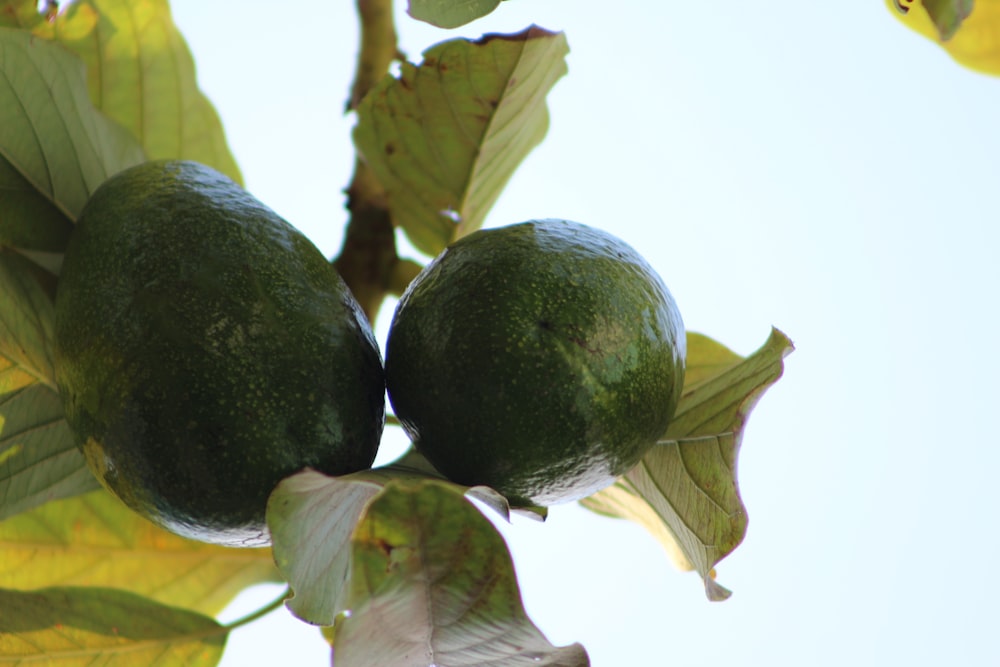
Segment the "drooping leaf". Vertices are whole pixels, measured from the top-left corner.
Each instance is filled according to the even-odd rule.
[[[460,39],[443,42],[427,50],[419,67],[405,62],[399,78],[385,77],[364,99],[358,109],[358,121],[353,141],[389,195],[390,212],[395,225],[401,227],[417,248],[430,255],[437,255],[451,240],[478,229],[519,163],[545,137],[549,119],[544,97],[566,70],[565,56],[568,51],[565,35],[534,27],[513,35],[488,35],[477,41]]]
[[[269,499],[267,518],[277,567],[289,582],[294,594],[285,604],[297,617],[314,624],[324,626],[332,625],[337,614],[345,608],[345,583],[348,579],[350,567],[350,537],[368,502],[382,487],[376,482],[350,475],[337,478],[309,470],[289,477],[280,483]]]
[[[578,644],[558,648],[549,643],[524,612],[509,552],[493,525],[452,485],[432,479],[390,482],[372,501],[354,533],[348,606],[350,613],[337,620],[333,642],[336,667],[426,667],[431,664],[494,667],[540,666],[582,667],[590,664],[584,649]]]
[[[108,667],[157,666],[185,665],[191,667],[209,667],[217,664],[222,655],[228,630],[209,617],[160,604],[128,592],[103,588],[47,588],[35,591],[0,590],[0,664],[43,664],[53,667],[73,667],[100,664]]]
[[[718,436],[688,439],[661,444],[648,454],[637,467],[618,480],[614,485],[583,501],[584,505],[603,514],[631,519],[644,527],[661,542],[674,564],[684,570],[695,569],[702,577],[709,600],[722,600],[730,597],[730,592],[715,582],[713,569],[716,563],[737,547],[744,537],[747,525],[747,514],[738,493],[734,463],[738,449],[733,433]]]
[[[410,0],[408,4],[408,14],[415,19],[426,22],[437,27],[449,29],[459,27],[489,14],[499,6],[501,0]]]
[[[987,74],[1000,75],[1000,0],[905,0],[885,0],[886,6],[906,26],[940,45],[957,62],[967,68]]]
[[[59,46],[20,30],[0,28],[0,162],[5,172],[15,171],[70,221],[75,220],[91,192],[109,176],[144,159],[143,151],[127,131],[98,112],[89,102],[83,64],[75,56]],[[0,225],[4,230],[0,235],[5,239],[23,235],[28,238],[36,232],[24,232],[30,225],[52,223],[52,219],[29,220],[11,217],[18,212],[32,211],[31,205],[26,206],[24,190],[16,190],[12,193],[0,192]],[[57,237],[60,231],[54,228],[36,234],[44,238]],[[8,193],[13,197],[13,207],[8,209]],[[59,229],[67,230],[63,221]]]
[[[351,535],[371,499],[389,482],[400,479],[437,479],[485,503],[504,517],[509,519],[509,506],[499,494],[483,487],[466,487],[445,481],[418,452],[412,450],[390,465],[335,478],[309,469],[283,480],[271,495],[268,504],[267,520],[272,539],[275,563],[295,594],[285,604],[299,618],[320,626],[332,625],[337,614],[345,609],[346,582],[350,577]]]
[[[37,270],[33,264],[21,256],[0,246],[0,359],[9,367],[50,388],[55,388],[55,376],[50,346],[53,334],[54,307],[51,294],[47,293],[35,275]],[[0,374],[0,394],[6,389]],[[16,383],[10,389],[18,388]]]
[[[229,149],[218,113],[197,85],[195,64],[186,42],[174,23],[167,0],[77,0],[65,5],[54,21],[38,23],[32,28],[35,34],[58,42],[79,56],[87,66],[89,95],[94,105],[123,126],[140,142],[149,159],[190,159],[213,167],[238,182],[242,182],[240,171]]]
[[[731,593],[714,581],[714,566],[739,545],[746,533],[747,513],[738,492],[737,458],[744,425],[756,401],[783,373],[783,358],[794,349],[789,338],[774,329],[765,345],[745,360],[712,340],[698,334],[688,334],[688,368],[684,392],[672,422],[663,440],[612,486],[580,502],[584,506],[602,514],[630,519],[646,527],[664,546],[674,563],[682,569],[695,569],[702,577],[709,599],[726,599]]]
[[[130,510],[103,489],[82,496],[50,503],[0,523],[0,588],[24,590],[52,586],[116,587],[145,596],[160,603],[185,608],[211,615],[217,614],[239,592],[250,584],[280,580],[268,549],[234,549],[187,540],[162,530]]]
[[[61,400],[54,390],[37,382],[0,397],[0,520],[28,510],[52,500],[78,495],[98,488],[98,483],[87,467],[64,418]]]

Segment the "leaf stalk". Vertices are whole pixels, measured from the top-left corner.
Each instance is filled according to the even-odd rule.
[[[291,588],[286,586],[283,592],[276,599],[264,606],[223,626],[227,633],[257,620],[281,607],[285,601],[290,596]]]

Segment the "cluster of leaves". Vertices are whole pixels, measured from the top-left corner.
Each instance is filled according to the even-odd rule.
[[[967,68],[987,74],[1000,75],[1000,0],[884,0],[899,20],[915,31],[942,46],[955,61]]]
[[[470,496],[507,516],[506,502],[488,488],[465,488],[442,479],[414,452],[387,467],[334,479],[308,470],[288,478],[274,491],[267,511],[274,549],[237,550],[190,542],[165,532],[133,514],[97,485],[75,445],[62,414],[52,360],[53,301],[62,255],[77,216],[89,196],[110,174],[147,159],[196,159],[240,180],[215,110],[197,88],[191,55],[171,19],[166,0],[78,0],[62,10],[40,13],[29,0],[0,0],[0,656],[124,664],[217,664],[231,628],[212,619],[235,594],[254,582],[287,581],[293,593],[287,605],[301,619],[322,627],[335,652],[338,667],[377,664],[587,665],[582,646],[553,647],[525,614],[506,544]],[[425,51],[421,64],[403,63],[399,77],[385,76],[357,106],[356,149],[387,192],[391,217],[421,251],[432,257],[454,238],[478,228],[520,161],[544,138],[548,123],[545,94],[565,72],[566,36],[533,26],[518,34],[448,40]],[[629,474],[581,504],[600,514],[638,521],[656,535],[678,566],[699,572],[710,600],[730,594],[714,580],[714,566],[741,543],[748,520],[737,486],[736,466],[743,426],[756,400],[780,376],[792,343],[776,329],[760,349],[745,359],[705,336],[688,334],[687,380],[676,418],[660,444]],[[451,28],[491,11],[499,1],[447,3],[413,0],[411,14]]]

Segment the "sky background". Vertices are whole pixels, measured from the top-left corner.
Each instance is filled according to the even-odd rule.
[[[996,657],[998,514],[993,506],[1000,455],[996,440],[997,388],[998,187],[1000,80],[962,70],[937,47],[899,24],[881,3],[738,2],[511,0],[484,19],[454,31],[436,30],[398,13],[399,43],[411,61],[438,40],[520,30],[532,23],[567,33],[569,74],[550,93],[551,130],[513,178],[486,222],[491,227],[538,217],[563,217],[606,229],[636,246],[662,274],[688,325],[747,355],[764,342],[773,324],[796,342],[783,379],[760,401],[745,430],[738,477],[751,522],[744,543],[718,566],[718,581],[735,592],[728,602],[709,603],[696,574],[675,572],[658,543],[635,525],[595,516],[574,505],[555,507],[544,525],[521,519],[501,528],[511,549],[528,613],[553,643],[583,642],[595,667],[756,665],[793,666],[990,664]],[[353,3],[345,0],[281,6],[259,0],[232,3],[173,0],[174,15],[197,60],[201,86],[218,108],[250,191],[305,232],[330,257],[338,251],[346,218],[342,191],[352,172],[351,117],[342,114],[358,48]],[[281,612],[233,633],[223,665],[328,665],[328,650],[316,630]],[[225,615],[234,618],[272,599],[281,589],[261,586],[242,595]],[[403,448],[402,434],[389,428],[379,461],[389,460]],[[382,347],[394,304],[386,302],[376,330]]]

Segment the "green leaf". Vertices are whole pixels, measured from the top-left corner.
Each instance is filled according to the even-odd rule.
[[[198,88],[194,61],[186,42],[174,23],[166,0],[78,0],[65,6],[53,22],[44,22],[34,27],[35,34],[55,40],[79,56],[87,66],[89,94],[93,104],[128,130],[139,140],[149,159],[190,159],[210,166],[242,183],[241,173],[228,147],[220,117],[208,99]]]
[[[578,644],[558,648],[549,643],[524,612],[509,552],[493,525],[454,486],[433,479],[391,481],[372,501],[354,533],[348,606],[350,612],[337,620],[333,642],[337,667],[464,665],[486,667],[547,666],[580,667],[590,664],[584,649]]]
[[[89,102],[83,64],[65,49],[20,30],[0,28],[0,162],[3,173],[16,172],[68,220],[74,221],[91,193],[109,176],[144,159],[142,151],[128,132],[99,113]],[[37,220],[13,217],[18,211],[23,216],[39,205],[28,202],[23,188],[10,193],[0,190],[0,226],[4,230],[0,235],[10,243],[22,236],[25,244],[38,237],[52,240],[66,231],[65,220],[55,225],[51,215]],[[47,225],[43,231],[30,231],[30,225]],[[49,243],[38,249],[52,250]]]
[[[54,307],[51,294],[45,291],[38,279],[36,266],[24,258],[0,246],[0,357],[5,365],[53,389],[56,385],[50,342],[53,336]],[[7,389],[0,373],[0,393],[17,387],[16,383]]]
[[[0,397],[0,519],[4,519],[55,499],[73,496],[98,488],[98,483],[87,467],[64,418],[61,400],[55,391],[39,383],[35,383]]]
[[[712,340],[698,334],[688,334],[688,368],[683,396],[665,438],[630,471],[608,488],[580,502],[583,506],[602,514],[630,519],[644,526],[663,544],[674,563],[683,569],[695,569],[702,577],[709,600],[726,599],[731,593],[714,581],[714,566],[737,547],[745,535],[748,515],[739,495],[736,468],[743,427],[756,401],[783,373],[783,358],[793,350],[791,340],[775,329],[764,346],[745,360]]]
[[[106,491],[101,490],[71,499],[52,502],[0,523],[0,587],[25,590],[50,586],[78,586],[123,588],[161,603],[215,615],[238,593],[251,584],[279,580],[269,549],[234,549],[187,540],[159,528],[130,510]]]
[[[191,667],[207,667],[219,663],[227,636],[227,629],[208,617],[163,605],[124,591],[102,588],[48,588],[29,592],[0,590],[0,665],[37,663],[57,667],[72,667],[98,664],[110,667],[185,665]]]
[[[546,135],[549,119],[544,97],[566,70],[565,57],[569,50],[564,36],[534,26],[513,35],[488,35],[476,42],[460,39],[443,42],[426,51],[421,66],[404,63],[399,79],[387,76],[368,93],[358,108],[358,123],[354,133],[355,145],[389,195],[390,214],[396,226],[402,227],[417,249],[434,256],[452,240],[478,229],[519,163]]]
[[[408,4],[408,14],[415,19],[426,22],[437,27],[449,29],[456,28],[487,15],[496,9],[499,5],[501,0],[410,0]]]
[[[973,11],[973,0],[923,0],[923,5],[938,31],[939,36],[942,41],[946,41],[952,38],[961,26],[963,22]]]

